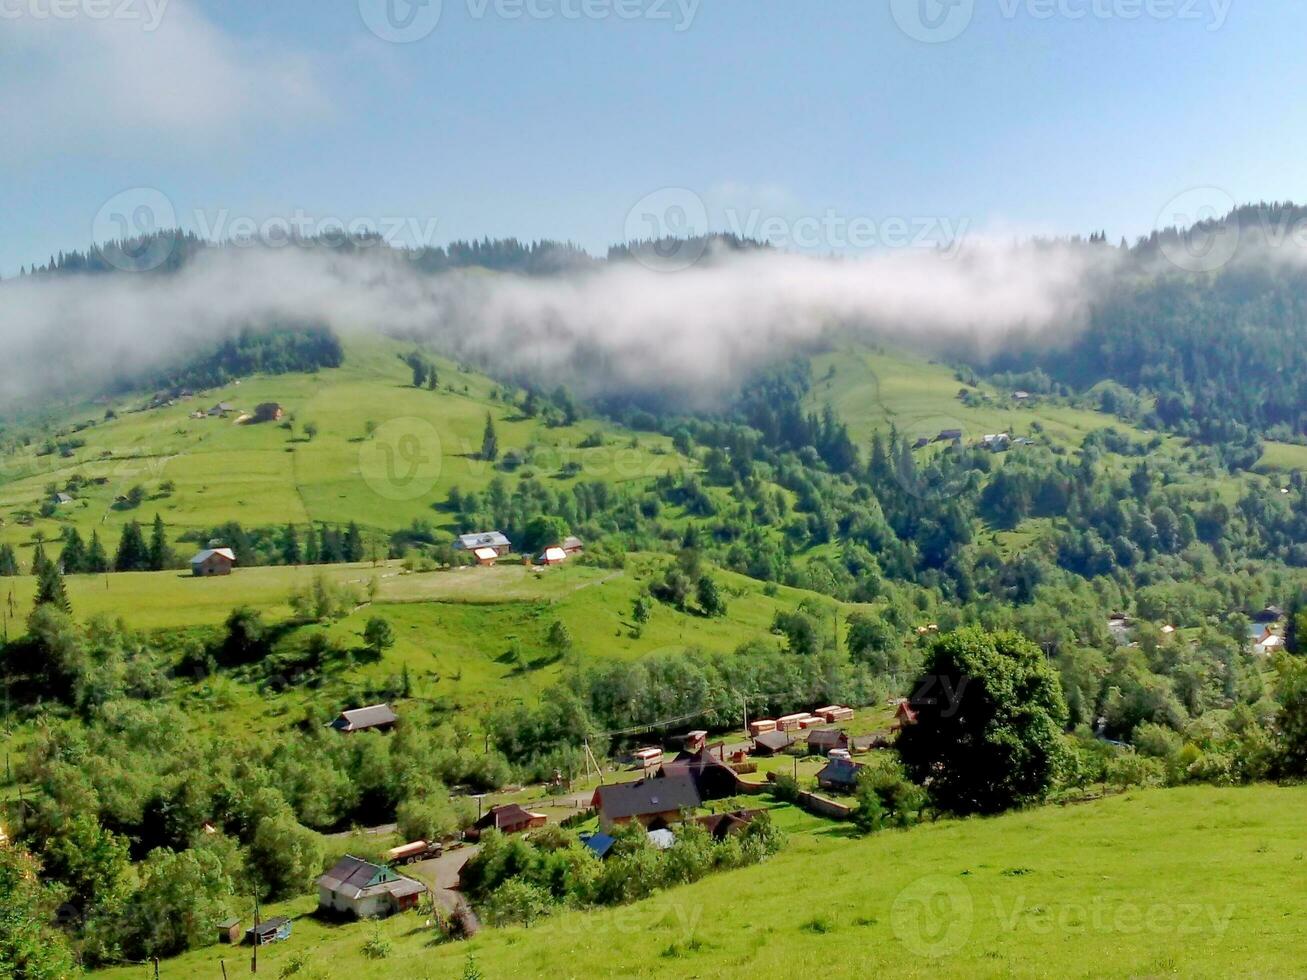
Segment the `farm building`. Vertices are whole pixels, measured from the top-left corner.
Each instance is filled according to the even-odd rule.
[[[920,437],[913,442],[913,449],[915,450],[924,448],[930,445],[931,441],[929,437]]]
[[[518,833],[543,827],[547,821],[546,815],[526,810],[516,803],[494,806],[474,823],[469,832],[469,837],[478,838],[485,830],[494,829],[506,834]]]
[[[794,737],[785,732],[775,731],[761,733],[754,737],[754,754],[766,756],[779,754],[791,746],[794,742]]]
[[[702,826],[717,840],[721,840],[739,833],[755,818],[764,811],[759,809],[749,809],[717,814],[711,814],[695,818],[694,822]]]
[[[54,495],[54,503],[59,506],[63,506],[73,503],[74,499],[70,494],[60,492]]]
[[[807,740],[808,753],[824,756],[828,755],[831,750],[838,749],[848,750],[850,746],[848,734],[838,729],[815,729],[809,732]]]
[[[499,552],[495,548],[488,546],[485,546],[474,549],[473,554],[479,566],[489,567],[494,565],[499,557]]]
[[[287,939],[291,935],[292,927],[291,921],[287,917],[277,916],[268,919],[250,927],[245,934],[245,940],[251,944],[261,946]]]
[[[1270,605],[1257,612],[1251,617],[1254,623],[1262,624],[1275,623],[1279,622],[1285,618],[1285,614],[1282,609],[1274,605]]]
[[[218,942],[228,944],[238,944],[241,940],[242,934],[239,918],[229,918],[219,923],[217,927],[217,936]]]
[[[934,442],[955,442],[961,440],[963,436],[963,430],[954,428],[941,430],[935,438]]]
[[[569,536],[563,540],[560,546],[564,552],[570,556],[577,554],[583,551],[583,544],[580,538],[575,536]]]
[[[474,552],[480,548],[488,547],[494,549],[497,555],[503,557],[511,551],[511,544],[505,535],[497,531],[479,532],[460,535],[455,542],[455,548]]]
[[[611,829],[634,821],[647,828],[655,828],[680,820],[682,811],[697,808],[701,801],[693,780],[688,775],[673,775],[662,778],[643,779],[632,783],[600,785],[594,792],[591,805],[599,811],[601,829],[608,833]]]
[[[343,711],[329,726],[343,733],[351,733],[364,730],[388,730],[398,721],[398,717],[388,704],[379,704]]]
[[[237,558],[230,548],[203,549],[192,558],[190,563],[193,575],[200,577],[231,574]]]
[[[893,728],[900,728],[917,723],[918,717],[916,710],[912,707],[908,701],[905,699],[899,702],[896,709],[894,721],[892,725]]]
[[[722,759],[713,755],[708,748],[702,748],[695,752],[682,752],[672,761],[663,765],[656,778],[689,777],[694,784],[701,800],[705,801],[726,798],[736,795],[739,785],[739,775]]]
[[[558,565],[564,563],[567,559],[568,553],[560,547],[554,546],[545,549],[537,558],[537,563],[543,565]]]
[[[824,790],[839,792],[851,792],[856,789],[857,777],[862,768],[862,764],[840,759],[833,759],[821,770],[817,774],[818,785]]]
[[[357,918],[371,918],[387,916],[416,906],[419,896],[426,892],[426,886],[385,867],[346,854],[329,871],[318,879],[319,909],[330,912],[351,914]]]

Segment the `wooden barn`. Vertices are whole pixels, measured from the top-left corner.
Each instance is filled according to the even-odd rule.
[[[190,564],[193,575],[199,577],[231,574],[237,558],[230,548],[203,549],[192,558]]]
[[[505,834],[520,833],[546,826],[547,820],[546,815],[526,810],[515,802],[494,807],[477,820],[469,830],[468,837],[475,840],[486,830],[495,829]]]

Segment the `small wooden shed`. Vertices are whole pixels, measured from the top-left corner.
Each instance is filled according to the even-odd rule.
[[[239,944],[242,937],[241,923],[239,919],[233,917],[220,922],[217,927],[217,936],[218,942],[228,944]]]

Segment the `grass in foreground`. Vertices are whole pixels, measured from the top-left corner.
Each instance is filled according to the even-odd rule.
[[[1076,806],[1052,807],[995,818],[953,821],[862,839],[849,838],[847,830],[782,808],[779,817],[792,835],[788,848],[764,866],[722,874],[620,910],[560,915],[529,929],[488,930],[469,943],[433,947],[416,914],[388,920],[379,929],[394,945],[386,960],[367,959],[362,946],[372,935],[371,925],[323,926],[305,914],[289,943],[260,952],[260,971],[276,977],[293,956],[304,958],[298,977],[459,977],[470,952],[487,980],[530,977],[712,977],[717,980],[817,973],[830,977],[955,977],[1291,976],[1302,974],[1301,938],[1307,925],[1307,788],[1256,787],[1237,789],[1190,788],[1141,792]],[[162,977],[218,977],[224,955],[231,975],[246,968],[249,950],[210,947],[162,964]],[[107,971],[110,977],[146,977],[146,966]],[[289,906],[296,915],[309,912],[314,901],[305,898]]]

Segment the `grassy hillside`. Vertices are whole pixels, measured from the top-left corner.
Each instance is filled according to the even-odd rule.
[[[458,977],[472,952],[483,977],[710,977],[728,980],[766,975],[999,977],[1292,976],[1301,971],[1300,937],[1307,923],[1303,840],[1307,839],[1307,788],[1258,787],[1243,789],[1194,788],[1140,792],[1081,805],[1014,813],[999,818],[950,821],[862,839],[784,807],[776,815],[791,833],[789,846],[764,866],[720,874],[629,907],[604,912],[564,914],[531,927],[488,931],[466,945],[434,946],[417,915],[398,916],[378,928],[394,945],[386,960],[368,960],[361,949],[373,930],[322,925],[309,916],[314,900],[302,899],[277,911],[298,916],[291,941],[260,952],[260,970],[276,975],[295,957],[304,958],[298,977]],[[221,957],[240,970],[249,952],[209,946],[163,965],[162,977],[217,976]],[[107,971],[108,978],[146,976],[144,966]]]
[[[436,392],[412,387],[410,369],[397,357],[410,348],[396,342],[372,341],[348,345],[344,366],[315,373],[256,377],[154,409],[132,410],[129,400],[113,406],[119,417],[101,421],[68,437],[85,442],[65,458],[57,452],[41,455],[44,439],[4,459],[0,474],[0,540],[23,546],[22,561],[35,531],[55,539],[63,523],[72,523],[86,535],[97,528],[111,553],[123,524],[160,513],[173,532],[236,520],[248,525],[357,521],[363,526],[392,531],[420,518],[440,524],[442,515],[432,509],[455,486],[471,491],[485,487],[497,472],[478,458],[487,413],[495,419],[501,453],[531,450],[536,460],[519,470],[566,485],[581,479],[620,482],[644,479],[688,464],[672,452],[667,437],[631,433],[593,419],[551,429],[492,397],[493,381],[436,358],[440,387]],[[75,473],[93,482],[53,516],[25,527],[19,521],[37,511],[52,483],[60,490]],[[240,415],[265,402],[281,403],[293,425],[239,423]],[[139,484],[149,496],[137,509],[123,509],[115,500]],[[223,401],[239,410],[227,418],[190,416]],[[605,444],[582,449],[579,444],[598,431]],[[562,473],[570,462],[580,463],[580,473]]]

